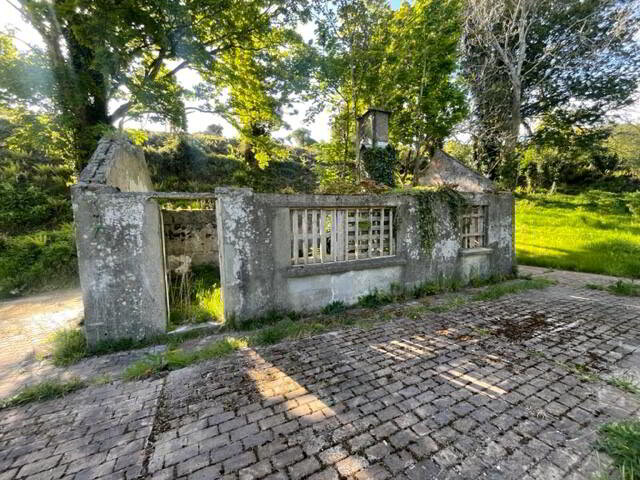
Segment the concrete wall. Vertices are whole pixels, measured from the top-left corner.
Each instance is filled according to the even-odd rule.
[[[513,199],[511,194],[464,193],[470,204],[488,204],[487,248],[463,251],[457,226],[452,225],[448,204],[441,202],[435,204],[435,244],[430,252],[425,253],[417,223],[418,209],[416,199],[409,195],[285,195],[257,194],[248,189],[216,189],[222,288],[224,300],[225,317],[241,321],[263,315],[270,310],[315,311],[334,301],[352,304],[361,296],[375,289],[386,290],[393,284],[411,287],[425,282],[456,278],[465,282],[475,277],[512,273],[514,264],[511,245]],[[296,266],[290,265],[290,207],[360,207],[364,206],[395,207],[396,215],[395,223],[397,251],[395,256],[354,261]]]
[[[81,173],[79,179],[80,184],[109,186],[123,192],[145,192],[154,190],[142,149],[131,144],[125,136],[109,136],[101,139],[89,163]]]
[[[186,255],[191,258],[191,265],[219,265],[215,210],[166,210],[162,209],[164,229],[165,249],[168,264],[172,264],[171,257]]]
[[[497,191],[494,183],[466,166],[453,157],[440,150],[437,150],[426,169],[420,174],[419,185],[456,185],[458,191],[469,192],[490,192]]]
[[[72,187],[72,196],[80,277],[85,309],[85,330],[89,346],[93,347],[100,342],[125,338],[140,339],[166,332],[167,308],[164,258],[162,244],[162,225],[159,207],[149,194],[128,192],[151,190],[151,182],[141,150],[122,138],[109,138],[101,141],[89,164],[80,176],[80,181]]]

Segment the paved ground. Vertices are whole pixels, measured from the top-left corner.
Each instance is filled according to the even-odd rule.
[[[90,358],[70,367],[58,368],[45,359],[52,333],[62,328],[71,328],[77,326],[82,319],[83,313],[81,293],[79,289],[54,292],[15,300],[0,302],[0,398],[9,397],[24,387],[47,379],[56,378],[67,379],[73,377],[83,379],[88,379],[98,376],[117,377],[124,368],[145,355],[163,350],[163,346],[154,347],[107,356]],[[587,283],[606,284],[615,282],[617,278],[608,276],[550,270],[545,268],[520,266],[521,274],[553,279],[564,285],[583,286]],[[212,338],[203,338],[204,343]]]
[[[0,301],[0,398],[10,391],[9,385],[19,383],[23,377],[42,364],[42,357],[47,351],[47,346],[52,333],[62,328],[76,327],[80,323],[83,317],[83,307],[80,289],[58,291],[7,301]]]
[[[587,368],[604,377],[612,375],[640,378],[640,301],[564,284],[489,302],[474,302],[443,314],[426,313],[419,319],[398,318],[370,329],[352,329],[259,349],[246,349],[226,359],[177,371],[160,380],[95,386],[61,399],[0,412],[0,480],[28,478],[69,478],[300,479],[420,479],[443,478],[585,479],[609,466],[608,459],[593,452],[596,428],[607,421],[639,416],[640,398],[598,381],[585,381],[569,364]]]

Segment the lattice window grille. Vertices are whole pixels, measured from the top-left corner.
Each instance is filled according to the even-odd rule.
[[[387,207],[364,207],[360,208],[347,208],[291,209],[291,265],[300,265],[339,262],[394,256],[396,252],[395,230],[394,226],[395,208]]]
[[[486,247],[486,238],[487,216],[488,207],[485,205],[475,205],[473,206],[468,206],[462,216],[462,226],[461,230],[462,244],[462,248],[467,249]]]

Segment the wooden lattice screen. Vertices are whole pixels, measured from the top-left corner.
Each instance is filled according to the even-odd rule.
[[[486,243],[487,205],[476,205],[467,207],[467,208],[462,217],[462,230],[461,234],[462,240],[462,248],[468,249],[485,247]]]
[[[297,265],[339,262],[393,256],[396,252],[396,243],[394,237],[394,208],[386,207],[363,207],[354,208],[291,209],[291,265]]]

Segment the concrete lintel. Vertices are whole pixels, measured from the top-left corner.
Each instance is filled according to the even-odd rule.
[[[303,208],[356,208],[360,207],[365,208],[387,208],[401,206],[406,200],[407,196],[394,194],[382,195],[360,194],[362,195],[317,195],[297,194],[293,195],[273,194],[256,194],[256,197],[274,207]]]
[[[321,264],[317,264],[294,266],[286,268],[286,276],[291,277],[299,277],[310,276],[351,271],[356,271],[404,265],[407,263],[405,259],[395,256],[387,257],[337,262]]]
[[[488,248],[478,247],[480,248],[461,249],[461,255],[465,256],[480,255],[490,255],[494,252],[492,248]]]

